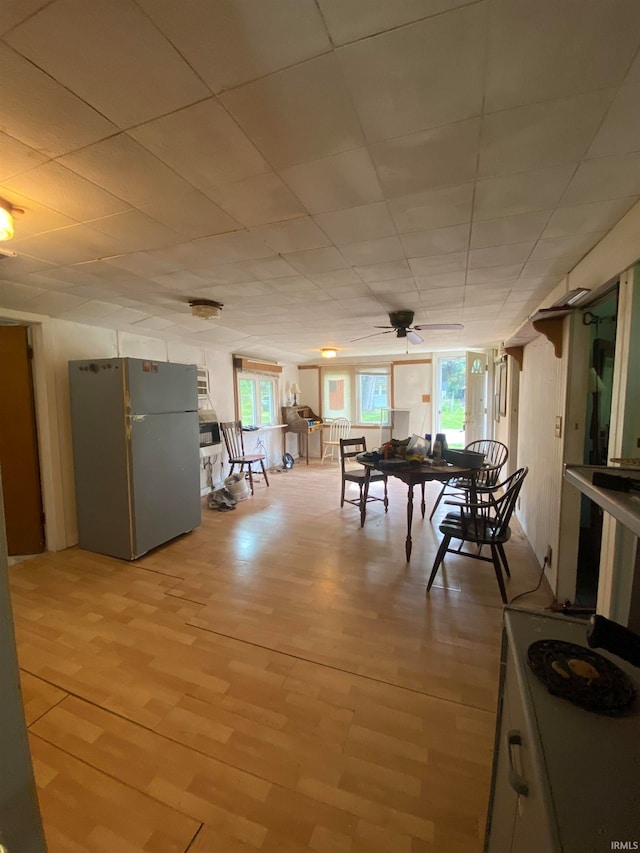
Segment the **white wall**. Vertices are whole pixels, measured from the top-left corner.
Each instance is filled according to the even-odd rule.
[[[518,437],[518,467],[528,466],[529,471],[521,493],[518,515],[524,531],[541,566],[550,545],[554,554],[558,553],[560,502],[562,482],[563,438],[555,436],[555,418],[561,416],[564,422],[565,395],[565,360],[556,358],[552,345],[542,335],[525,348],[523,367],[520,378],[519,428]],[[554,560],[546,576],[555,590],[557,568]]]
[[[551,545],[556,558],[547,576],[554,591],[558,588],[560,598],[564,598],[570,586],[558,580],[558,566],[560,523],[560,508],[559,499],[562,482],[562,442],[553,436],[555,416],[568,414],[566,384],[570,366],[568,351],[570,320],[564,321],[563,359],[555,358],[551,344],[542,336],[525,346],[523,370],[520,375],[520,393],[518,443],[518,466],[528,464],[531,470],[524,487],[518,517],[539,561],[543,562],[547,545]],[[558,286],[543,304],[551,304],[561,293],[580,287],[595,289],[611,281],[636,262],[640,254],[640,203],[637,203],[625,216]],[[576,423],[566,423],[563,419],[563,429],[576,427]]]
[[[77,359],[123,357],[145,358],[206,366],[210,375],[211,403],[221,421],[235,419],[234,372],[231,354],[177,342],[136,335],[44,317],[40,315],[0,309],[2,316],[32,326],[34,346],[34,380],[44,507],[46,518],[46,537],[48,550],[61,550],[78,542],[75,497],[68,375],[68,361]],[[276,430],[264,437],[271,463],[278,465],[282,458],[282,433]],[[218,483],[228,472],[226,453],[220,452],[214,459],[213,481]],[[285,365],[280,386],[284,402],[286,384],[297,380],[297,366]],[[203,467],[200,483],[206,484],[207,472]]]

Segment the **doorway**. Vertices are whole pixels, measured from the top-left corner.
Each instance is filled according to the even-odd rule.
[[[31,362],[31,352],[28,327],[21,325],[0,325],[0,467],[2,475],[8,555],[13,556],[41,553],[45,548],[45,536],[41,489]]]
[[[589,347],[588,388],[585,417],[586,426],[583,453],[583,463],[589,465],[606,465],[608,461],[609,434],[610,430],[617,321],[618,293],[617,287],[583,313],[583,324],[589,328],[590,343]],[[582,495],[581,500],[579,545],[576,581],[576,604],[595,609],[597,596],[602,535],[603,511],[595,502]]]
[[[437,378],[436,385],[437,397],[436,432],[445,433],[449,448],[464,448],[465,442],[466,386],[467,362],[466,353],[459,355],[445,355],[437,357]]]

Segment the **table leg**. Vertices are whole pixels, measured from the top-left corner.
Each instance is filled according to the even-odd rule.
[[[371,469],[367,466],[365,470],[365,474],[360,511],[361,523],[361,527],[363,527],[366,519],[366,511],[370,481]]]
[[[306,461],[307,467],[309,464],[309,449],[310,437],[310,433],[309,429],[307,429],[306,438]]]
[[[406,561],[409,562],[410,560],[412,548],[412,539],[411,535],[413,512],[413,484],[408,485],[407,516],[407,534],[405,547]]]
[[[425,484],[424,480],[421,484],[421,512],[422,518],[424,520],[426,507],[425,502]]]

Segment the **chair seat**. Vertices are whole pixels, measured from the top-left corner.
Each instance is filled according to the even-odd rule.
[[[511,538],[511,531],[509,527],[501,530],[495,519],[491,518],[483,518],[475,516],[471,513],[465,513],[461,517],[460,513],[451,512],[447,514],[439,526],[440,532],[453,538],[462,539],[478,544],[505,543]]]
[[[263,460],[267,457],[262,454],[249,454],[245,455],[232,458],[229,458],[229,462],[233,464],[247,463],[252,462],[258,462]]]
[[[353,482],[364,482],[366,475],[366,469],[360,470],[348,471],[343,474],[343,479]],[[386,476],[384,472],[371,471],[370,476],[370,482],[376,482],[385,480]]]

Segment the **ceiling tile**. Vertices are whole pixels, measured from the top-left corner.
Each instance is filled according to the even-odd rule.
[[[329,51],[331,46],[324,24],[313,0],[279,0],[275,3],[266,3],[262,0],[235,0],[231,2],[201,2],[197,0],[183,0],[178,4],[169,0],[140,0],[140,4],[215,92],[231,88]]]
[[[580,3],[551,0],[538,0],[534,3],[493,0],[490,14],[486,96],[486,109],[491,112],[512,107],[620,85],[637,49],[637,36],[640,25],[640,5],[634,0]]]
[[[523,172],[567,162],[576,162],[584,155],[614,96],[615,90],[605,89],[568,98],[523,106],[483,116],[482,124],[478,177],[482,178],[519,172]]]
[[[622,217],[639,199],[635,197],[618,199],[559,208],[552,214],[542,236],[548,238],[562,237],[567,235],[607,230],[613,227]]]
[[[633,154],[616,156],[583,161],[561,198],[562,206],[636,196],[640,194],[640,152]]]
[[[49,75],[123,129],[171,111],[207,96],[210,92],[176,50],[132,0],[114,0],[96,5],[80,0],[57,0],[14,29],[6,38],[11,45]]]
[[[367,285],[374,294],[386,296],[392,293],[395,297],[401,295],[410,294],[415,295],[418,291],[414,277],[406,277],[397,279],[371,282]]]
[[[467,119],[481,112],[484,59],[484,40],[477,35],[485,29],[486,4],[475,4],[339,48],[337,52],[346,82],[350,90],[368,141],[379,141]]]
[[[356,267],[356,271],[362,280],[367,283],[382,282],[394,279],[401,279],[412,274],[407,260],[403,258],[397,260]]]
[[[464,269],[459,271],[429,274],[425,276],[416,276],[415,279],[418,289],[422,291],[426,290],[441,289],[445,291],[451,288],[459,287],[465,284],[466,274]]]
[[[284,257],[295,269],[304,274],[311,275],[317,273],[330,272],[334,270],[345,269],[348,265],[344,258],[335,247],[330,247],[285,254]]]
[[[387,0],[351,0],[347,3],[342,0],[319,0],[320,8],[326,22],[333,43],[338,45],[347,43],[391,29],[468,4],[468,0],[406,0],[402,3],[391,3]]]
[[[514,264],[506,264],[490,267],[481,267],[473,269],[469,269],[467,273],[467,284],[480,284],[488,282],[497,281],[501,279],[516,279],[522,270],[522,263],[516,263]]]
[[[150,278],[160,274],[173,271],[177,268],[181,268],[180,264],[171,263],[159,257],[147,253],[143,251],[138,251],[105,259],[105,263],[112,265],[127,272],[146,278]]]
[[[575,164],[568,164],[514,175],[486,179],[478,181],[474,206],[474,220],[494,219],[528,212],[545,210],[555,206],[568,184],[575,170]]]
[[[280,175],[311,213],[319,213],[357,206],[382,200],[383,193],[369,153],[366,148],[359,148],[339,154],[280,170]]]
[[[387,202],[399,233],[425,230],[462,224],[470,222],[474,187],[471,182],[460,186],[449,186],[392,199]]]
[[[5,45],[0,44],[0,78],[3,82],[2,93],[2,130],[19,141],[48,157],[55,157],[92,143],[113,133],[115,129],[113,124],[61,85]]]
[[[251,229],[251,233],[266,243],[270,248],[279,253],[285,253],[329,246],[331,242],[310,217],[302,217],[283,222],[270,224]]]
[[[258,258],[274,256],[274,252],[270,249],[259,239],[245,231],[230,233],[185,243],[153,252],[152,256],[176,265],[174,269],[187,268],[204,268]]]
[[[337,269],[331,271],[310,273],[309,278],[315,283],[321,287],[328,289],[338,286],[360,282],[361,280],[354,270],[350,269]]]
[[[14,219],[14,227],[17,240],[52,230],[75,224],[74,220],[31,199],[10,189],[6,184],[0,187],[0,196],[18,208],[24,210],[24,214],[15,214]]]
[[[521,264],[525,263],[534,248],[535,242],[531,242],[507,244],[507,245],[473,249],[469,253],[469,270],[473,269]]]
[[[466,269],[467,261],[467,252],[454,252],[448,254],[410,259],[409,263],[413,273],[416,276],[426,276],[463,271]]]
[[[140,206],[157,199],[163,200],[167,205],[172,197],[192,188],[189,184],[136,142],[125,134],[120,134],[60,158],[60,162],[70,170],[82,176],[135,206]]]
[[[297,217],[306,213],[305,209],[291,192],[278,175],[271,173],[252,177],[211,190],[209,194],[224,210],[238,222],[247,227],[277,222]]]
[[[535,212],[500,218],[491,220],[477,221],[473,223],[471,234],[471,248],[480,248],[538,240],[551,216],[551,210],[544,210]]]
[[[359,242],[395,235],[395,227],[385,202],[377,203],[323,214],[319,214],[314,217],[317,223],[333,242],[337,245]]]
[[[130,210],[125,212],[95,220],[90,223],[92,228],[113,238],[114,254],[123,254],[129,251],[145,251],[175,244],[176,240],[176,232],[150,218],[140,211]]]
[[[136,205],[140,210],[172,230],[177,240],[196,239],[238,230],[241,225],[209,198],[185,183],[182,188],[169,197],[157,197],[147,202]]]
[[[74,225],[22,239],[18,239],[14,241],[15,250],[37,257],[41,256],[49,261],[60,265],[77,263],[99,257],[109,256],[117,253],[114,240],[107,236],[86,225]]]
[[[603,237],[605,232],[597,232],[586,234],[577,234],[547,239],[540,240],[531,254],[531,260],[535,260],[557,258],[563,258],[568,255],[572,257],[576,256],[581,257],[585,254]]]
[[[340,246],[340,250],[349,263],[354,266],[362,266],[389,261],[393,261],[404,258],[404,252],[398,236],[390,236],[373,240],[369,240]]]
[[[36,151],[32,148],[0,131],[0,181],[23,173],[43,163],[48,159],[46,155]]]
[[[640,70],[636,73],[638,79],[625,85],[621,88],[604,121],[594,139],[587,156],[592,157],[599,157],[616,154],[623,154],[640,150],[640,117],[638,107],[640,100]],[[636,59],[636,67],[640,69],[640,62]]]
[[[468,249],[470,225],[466,224],[401,235],[401,241],[408,258],[423,257],[434,255],[441,255]]]
[[[258,150],[214,97],[141,125],[128,131],[129,135],[187,180],[206,194],[213,188],[266,172],[271,170]]]
[[[319,287],[309,279],[302,276],[290,276],[282,279],[274,279],[269,281],[269,285],[275,292],[284,293],[302,293],[316,291]]]
[[[474,180],[476,169],[480,119],[473,120],[462,122],[372,145],[370,149],[384,190],[391,197],[400,197],[447,185],[454,186]]]
[[[42,7],[47,4],[50,0],[3,0],[2,11],[2,17],[0,23],[0,35],[2,35],[18,24],[32,15]]]
[[[58,163],[52,161],[11,179],[6,183],[9,187],[46,206],[80,222],[123,211],[129,209],[129,205],[93,183],[70,171]]]
[[[349,95],[343,82],[333,55],[326,55],[222,94],[219,99],[245,132],[249,134],[261,152],[275,168],[281,168],[328,156],[359,147],[363,144],[362,132]]]

